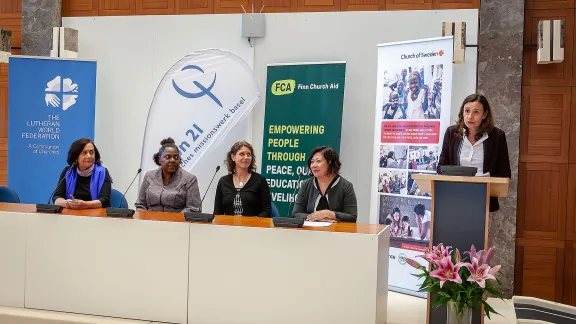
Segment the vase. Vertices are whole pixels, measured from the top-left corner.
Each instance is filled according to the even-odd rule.
[[[465,308],[462,312],[458,312],[458,304],[454,302],[449,302],[447,305],[447,320],[446,324],[471,324],[472,314],[472,310],[469,308]]]

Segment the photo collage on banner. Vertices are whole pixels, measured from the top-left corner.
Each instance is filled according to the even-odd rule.
[[[419,279],[411,275],[417,272],[404,262],[406,257],[414,258],[429,248],[432,201],[430,192],[422,192],[412,178],[413,174],[435,174],[438,166],[443,134],[450,122],[452,70],[452,37],[382,45],[378,49],[379,62],[377,87],[374,159],[373,164],[372,222],[390,226],[390,257],[389,284],[391,289],[416,292],[419,286]],[[419,259],[422,264],[426,261]]]

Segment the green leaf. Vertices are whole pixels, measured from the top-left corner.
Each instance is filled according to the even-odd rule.
[[[490,313],[492,313],[500,315],[500,314],[493,309],[486,301],[482,300],[482,303],[484,306],[486,316],[490,319]]]
[[[439,296],[435,301],[433,304],[433,307],[436,308],[442,305],[447,304],[450,300],[450,298],[442,297]]]
[[[472,294],[474,290],[474,287],[473,286],[469,286],[466,290],[465,292],[468,298],[470,299]]]
[[[496,290],[495,289],[486,287],[486,289],[485,290],[490,294],[498,298],[501,298],[502,297],[501,293]]]

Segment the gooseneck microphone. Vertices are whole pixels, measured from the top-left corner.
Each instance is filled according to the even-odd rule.
[[[121,208],[123,200],[127,202],[125,196],[127,192],[131,187],[133,183],[140,173],[141,173],[142,169],[140,168],[139,168],[135,176],[130,184],[124,193],[123,192],[122,199],[120,201],[118,208]]]
[[[204,195],[201,200],[200,211],[202,210],[202,205],[203,201],[205,198],[214,179],[217,173],[220,169],[220,165],[219,164],[216,168],[215,173],[214,173],[212,178],[209,184],[209,185],[206,190]]]
[[[299,173],[298,176],[297,184],[292,194],[293,199],[289,206],[288,210],[288,214],[287,217],[292,217],[293,207],[294,203],[295,205],[296,198],[295,196],[297,191],[298,189],[299,191],[301,178],[304,174],[303,172],[301,173]]]
[[[60,185],[66,178],[66,176],[64,175],[50,195],[47,204],[36,204],[36,211],[38,212],[49,213],[61,213],[64,207],[56,205],[51,202],[54,195]],[[73,169],[77,166],[77,162],[73,162],[68,170]]]
[[[184,217],[186,221],[193,222],[198,222],[209,223],[213,221],[214,219],[214,214],[212,214],[202,213],[202,204],[217,173],[220,169],[220,165],[218,165],[208,186],[205,192],[203,198],[202,196],[200,207],[198,212],[184,212]]]
[[[125,196],[127,192],[131,187],[133,183],[140,173],[141,173],[142,169],[140,167],[137,171],[137,172],[132,181],[126,190],[122,195],[118,208],[110,207],[106,208],[106,214],[107,216],[116,217],[131,217],[135,214],[135,210],[128,208],[121,208],[122,204],[122,202],[126,200]]]
[[[290,204],[288,209],[288,213],[287,217],[275,217],[272,219],[274,227],[302,228],[305,221],[304,219],[298,218],[293,217],[293,209],[295,202],[297,198],[296,193],[300,188],[300,183],[301,179],[304,174],[304,172],[298,174],[297,184],[292,194],[293,200]]]
[[[51,194],[48,200],[47,204],[51,204],[51,203],[53,196],[58,189],[59,185],[64,181],[66,177],[64,173],[64,175],[63,178],[59,181],[56,187],[52,193]],[[73,169],[77,166],[77,162],[75,162],[70,166],[69,170],[72,169]],[[66,199],[66,197],[63,198]]]

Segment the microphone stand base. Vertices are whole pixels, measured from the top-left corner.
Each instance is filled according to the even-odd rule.
[[[126,208],[117,208],[109,207],[107,208],[106,209],[106,215],[112,217],[128,217],[130,218],[134,216],[135,210],[130,209]]]
[[[36,204],[36,212],[43,213],[61,213],[63,209],[63,207],[58,205],[48,204]]]
[[[275,227],[284,227],[295,228],[299,228],[303,227],[304,221],[304,219],[295,218],[281,217],[274,217],[273,219],[273,223]]]
[[[198,212],[184,212],[184,217],[186,221],[195,222],[202,222],[209,223],[213,222],[214,216],[213,214],[204,213]]]

